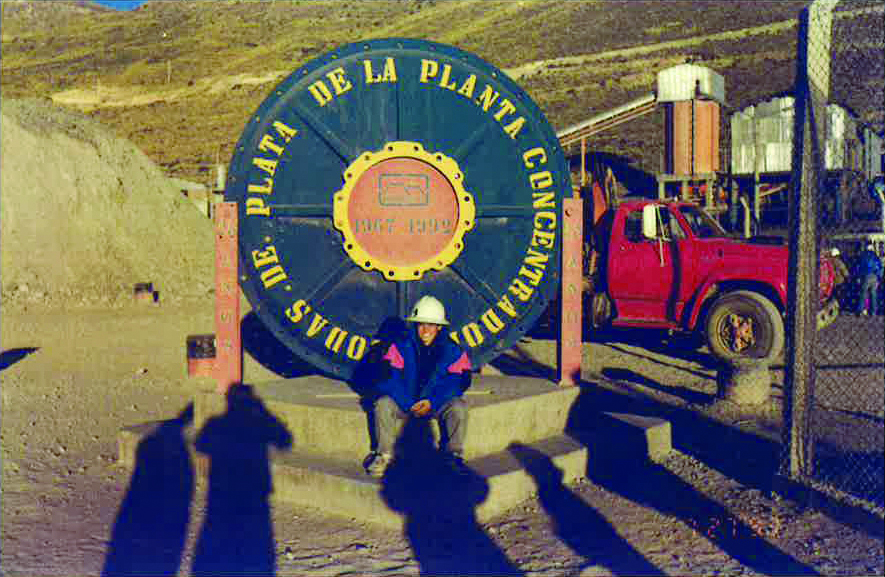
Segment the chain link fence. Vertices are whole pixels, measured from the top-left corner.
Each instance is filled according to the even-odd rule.
[[[780,474],[798,483],[881,512],[883,505],[883,452],[885,448],[885,325],[883,321],[882,266],[885,256],[885,199],[882,195],[885,64],[885,5],[878,1],[816,0],[803,10],[799,18],[791,185],[789,199],[790,267],[783,432],[784,440]],[[830,288],[841,309],[838,315],[821,322],[820,313],[827,301],[809,296],[817,294],[819,286]]]

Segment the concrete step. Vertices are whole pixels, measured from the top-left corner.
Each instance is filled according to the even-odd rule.
[[[584,445],[565,435],[558,435],[537,442],[513,445],[506,450],[470,460],[466,472],[459,475],[449,471],[436,451],[394,460],[383,479],[373,479],[366,474],[361,461],[327,457],[297,450],[271,451],[268,458],[269,471],[261,471],[253,456],[243,456],[243,475],[262,477],[267,473],[272,481],[272,499],[317,508],[329,514],[362,520],[397,529],[424,516],[431,516],[436,521],[445,516],[470,516],[480,522],[485,522],[526,500],[538,491],[539,483],[568,483],[585,476],[588,464],[588,450]],[[139,445],[146,439],[169,444],[170,453],[176,453],[173,438],[163,438],[162,423],[157,422],[128,427],[119,433],[120,462],[132,468],[136,466]],[[180,437],[195,466],[198,477],[212,484],[210,456],[197,450],[192,428],[190,433]],[[226,469],[239,458],[234,450],[222,452]]]
[[[192,413],[185,409],[177,418],[126,427],[118,435],[119,462],[131,468],[154,468],[170,474],[189,456],[199,476],[213,486],[212,472],[223,477],[218,482],[229,490],[232,485],[242,485],[238,493],[266,492],[272,486],[275,499],[318,508],[330,514],[352,517],[396,528],[419,519],[461,515],[484,522],[531,497],[540,488],[553,488],[585,476],[589,466],[617,467],[621,461],[661,460],[671,451],[671,424],[656,417],[594,411],[590,406],[578,420],[584,428],[565,434],[566,422],[580,392],[578,387],[559,389],[544,380],[486,376],[473,386],[479,394],[467,397],[471,406],[470,429],[467,436],[467,475],[454,475],[445,465],[426,428],[408,426],[403,435],[412,441],[380,481],[367,476],[362,463],[369,450],[366,413],[344,383],[328,380],[284,381],[255,385],[228,408],[225,397],[214,393],[197,394]]]
[[[291,434],[293,451],[320,456],[332,456],[345,460],[360,460],[370,451],[370,424],[368,414],[361,405],[360,397],[343,382],[318,376],[310,376],[251,385],[255,394],[269,411]],[[464,454],[469,459],[503,451],[513,442],[534,442],[560,433],[564,430],[570,409],[579,393],[578,387],[560,388],[549,381],[536,378],[478,375],[464,397],[470,407],[469,427]],[[213,392],[197,393],[194,408],[194,425],[199,430],[214,416],[222,414],[227,410],[225,397]],[[432,432],[438,440],[436,424],[432,421]]]

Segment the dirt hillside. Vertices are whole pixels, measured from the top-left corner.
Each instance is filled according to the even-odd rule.
[[[210,221],[200,214],[153,162],[131,142],[119,138],[97,122],[81,114],[61,109],[46,100],[2,100],[2,146],[0,150],[2,201],[2,240],[2,283],[4,303],[38,302],[43,305],[74,305],[96,302],[113,303],[130,296],[134,283],[152,282],[163,299],[202,295],[210,288],[213,262],[212,230]]]

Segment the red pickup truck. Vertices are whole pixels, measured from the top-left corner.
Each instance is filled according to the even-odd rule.
[[[595,327],[608,326],[665,329],[702,334],[712,354],[724,360],[746,357],[772,359],[781,353],[784,345],[788,250],[784,243],[744,241],[730,237],[712,217],[698,206],[687,202],[625,199],[617,207],[606,210],[590,226],[591,247],[586,287],[592,295],[589,319]],[[822,260],[820,297],[823,306],[832,292],[832,264]]]

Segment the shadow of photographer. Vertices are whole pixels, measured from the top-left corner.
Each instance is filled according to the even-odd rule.
[[[269,499],[273,489],[270,466],[270,448],[286,449],[292,445],[292,436],[283,424],[269,412],[249,385],[236,385],[227,392],[227,411],[223,414],[209,419],[197,436],[195,449],[207,456],[209,469],[206,514],[195,548],[192,575],[246,574],[273,575],[275,571],[275,549]]]
[[[649,561],[620,536],[611,523],[567,487],[563,482],[563,473],[548,456],[533,448],[519,443],[513,443],[507,449],[518,460],[533,479],[537,487],[539,501],[549,517],[556,536],[573,551],[594,565],[600,565],[617,575],[663,575],[662,571]]]
[[[102,576],[157,575],[176,575],[179,569],[187,532],[194,489],[194,468],[185,442],[184,431],[193,421],[193,404],[189,404],[176,418],[159,423],[154,431],[141,440],[136,450],[135,463],[129,486],[121,504],[112,530],[110,542],[102,571]]]

